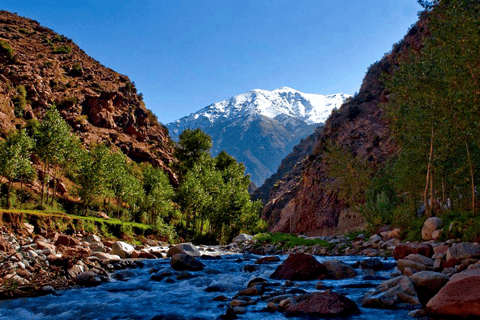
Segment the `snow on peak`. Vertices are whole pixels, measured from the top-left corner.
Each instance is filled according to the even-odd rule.
[[[229,99],[214,103],[188,116],[176,121],[177,125],[183,122],[188,123],[207,120],[211,124],[222,119],[234,118],[237,117],[261,115],[272,119],[281,116],[288,116],[302,120],[308,124],[324,123],[334,108],[339,108],[344,101],[350,96],[346,94],[334,94],[330,95],[310,94],[303,93],[288,87],[282,87],[272,91],[257,89],[252,90],[246,93],[237,95]]]

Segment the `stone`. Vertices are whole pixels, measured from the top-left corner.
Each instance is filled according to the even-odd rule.
[[[446,255],[446,261],[444,267],[452,267],[462,262],[462,260],[468,259],[480,256],[480,245],[467,242],[458,243],[454,244],[447,250]]]
[[[58,237],[56,241],[55,242],[55,246],[63,245],[64,246],[73,247],[78,246],[80,242],[76,239],[66,235],[58,235]]]
[[[429,300],[438,293],[439,290],[449,281],[449,277],[446,275],[438,272],[428,271],[421,271],[411,276],[410,279],[414,285],[418,297],[422,305],[426,305]]]
[[[426,270],[427,269],[426,265],[416,262],[409,260],[403,259],[401,259],[397,261],[397,268],[403,273],[406,268],[409,268],[415,272],[422,271]]]
[[[92,234],[93,235],[88,235],[83,239],[87,242],[91,244],[94,243],[100,243],[101,245],[101,238],[99,236]]]
[[[1,235],[0,236],[0,251],[7,253],[10,253],[15,251],[11,243]]]
[[[412,309],[421,308],[421,304],[418,298],[412,281],[407,276],[401,276],[383,282],[372,291],[366,294],[362,302],[362,306],[368,308],[382,308],[393,309],[397,308],[408,309]]]
[[[43,295],[48,295],[50,294],[58,296],[59,295],[53,287],[49,285],[45,286],[43,286],[40,290],[40,294]]]
[[[432,240],[437,241],[441,238],[442,234],[442,230],[435,230],[432,234]]]
[[[235,243],[239,243],[247,241],[250,241],[254,238],[252,237],[254,236],[245,234],[241,234],[237,236],[232,240]]]
[[[314,280],[318,279],[321,280],[325,278],[328,273],[328,271],[326,267],[315,259],[313,256],[302,253],[296,253],[290,255],[282,264],[278,266],[270,278],[280,280]]]
[[[112,246],[112,250],[111,254],[120,256],[123,259],[129,258],[131,254],[134,250],[134,247],[131,245],[122,241],[116,241]]]
[[[251,287],[256,285],[259,284],[266,283],[267,281],[266,279],[262,278],[255,278],[251,280],[250,280],[247,285],[247,287]]]
[[[379,242],[383,240],[381,236],[376,234],[374,235],[373,235],[369,238],[369,242],[370,242],[374,243]]]
[[[427,303],[426,308],[428,314],[433,316],[442,317],[448,317],[465,318],[469,317],[474,318],[480,318],[480,270],[467,270],[452,276],[449,282]]]
[[[106,252],[106,248],[103,244],[103,243],[92,242],[89,246],[90,248],[93,252]]]
[[[433,232],[437,231],[443,224],[443,222],[440,218],[436,217],[429,217],[424,223],[422,230],[422,239],[426,241],[432,240],[433,238],[432,236]]]
[[[274,312],[277,311],[278,307],[276,304],[272,302],[268,302],[267,305],[266,310],[270,312]]]
[[[177,253],[171,257],[170,264],[173,269],[179,271],[185,271],[183,270],[192,271],[198,271],[203,270],[204,266],[203,263],[198,260],[192,256],[185,254]]]
[[[359,308],[353,301],[340,294],[329,291],[323,292],[315,292],[303,296],[299,302],[295,304],[291,303],[287,305],[285,312],[287,316],[299,316],[320,317],[343,316],[347,316],[359,313]]]
[[[383,270],[384,267],[382,262],[377,258],[370,258],[362,261],[360,265],[361,269],[370,269],[376,271]]]
[[[23,223],[26,231],[30,234],[33,234],[34,232],[34,226],[28,223]]]
[[[342,279],[355,277],[356,273],[356,272],[353,268],[338,260],[329,260],[323,263],[326,268],[327,268],[328,272],[328,278],[337,280]]]
[[[78,285],[87,287],[91,287],[100,285],[102,282],[100,278],[98,277],[96,273],[89,271],[78,274],[74,279],[74,280]]]
[[[428,244],[420,243],[422,244],[412,243],[406,243],[402,244],[396,245],[393,255],[396,260],[400,259],[404,259],[407,255],[412,254],[420,254],[427,257],[431,257],[433,254],[433,249],[432,245]]]
[[[190,243],[184,243],[173,246],[169,249],[167,253],[167,257],[171,257],[176,254],[180,253],[189,255],[193,257],[199,257],[202,255],[201,254],[197,248]]]
[[[263,294],[263,290],[262,290],[261,286],[257,285],[253,286],[252,286],[238,292],[236,296],[257,296]]]
[[[117,255],[107,254],[109,253],[97,252],[93,252],[92,255],[93,256],[98,258],[103,261],[112,261],[121,260],[121,257]]]
[[[257,260],[256,260],[255,264],[266,264],[278,262],[280,261],[280,258],[277,256],[267,256],[269,257],[264,257]]]
[[[434,260],[431,259],[419,254],[410,254],[404,258],[407,260],[422,264],[428,267],[433,267],[434,263]]]

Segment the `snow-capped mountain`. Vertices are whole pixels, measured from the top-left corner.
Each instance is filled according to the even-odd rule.
[[[211,136],[213,145],[212,152],[213,156],[224,150],[236,158],[246,166],[246,172],[251,175],[251,180],[258,186],[276,170],[281,161],[299,141],[312,133],[316,127],[324,122],[334,108],[339,108],[344,101],[350,96],[346,94],[321,95],[317,94],[307,94],[287,87],[283,87],[272,91],[256,89],[210,105],[188,116],[167,124],[172,139],[177,141],[180,134],[187,128],[200,128]]]

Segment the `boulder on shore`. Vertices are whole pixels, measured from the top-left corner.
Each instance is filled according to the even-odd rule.
[[[396,246],[393,255],[396,260],[401,259],[403,259],[410,254],[419,254],[427,257],[431,257],[432,256],[434,251],[432,245],[423,243],[417,244],[419,243],[404,243]]]
[[[275,271],[269,278],[280,280],[300,280],[298,281],[307,280],[324,279],[328,275],[328,271],[326,267],[315,259],[313,256],[302,253],[296,253],[290,255],[282,264],[277,267]]]
[[[426,241],[432,240],[433,238],[433,233],[439,229],[443,224],[443,222],[440,218],[436,217],[429,217],[424,223],[422,230],[422,239]]]
[[[131,245],[127,243],[120,241],[116,241],[113,245],[111,254],[113,255],[117,255],[124,259],[127,258],[129,258],[133,251],[134,251],[134,247]]]
[[[397,309],[397,308],[404,309],[414,309],[421,308],[421,304],[416,293],[413,283],[407,276],[401,276],[383,282],[372,291],[366,294],[362,302],[363,307],[370,308]]]
[[[253,236],[251,235],[243,234],[239,234],[239,235],[235,237],[232,241],[232,242],[237,243],[239,243],[247,241],[251,241],[253,238]]]
[[[480,318],[480,269],[474,269],[461,272],[452,276],[450,280],[426,305],[427,312],[431,315],[436,316],[448,317],[465,318],[469,317],[474,318]]]
[[[286,316],[308,316],[315,317],[348,316],[354,314],[359,313],[359,308],[353,301],[340,294],[329,291],[323,292],[315,292],[303,296],[299,302],[295,304],[291,303],[286,307]]]
[[[467,242],[463,242],[461,243],[457,243],[453,245],[447,250],[446,255],[446,262],[444,267],[452,267],[460,263],[464,260],[480,256],[480,245]]]
[[[449,281],[449,277],[446,275],[438,272],[428,271],[423,271],[416,273],[409,278],[413,284],[418,297],[422,305],[426,305],[429,300],[438,293],[439,290]]]
[[[190,243],[184,243],[173,246],[169,249],[167,253],[167,257],[171,257],[175,255],[176,254],[186,254],[193,257],[200,257],[201,255],[200,251],[193,245]]]

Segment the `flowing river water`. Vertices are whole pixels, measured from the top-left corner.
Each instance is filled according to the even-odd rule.
[[[260,256],[249,254],[237,254],[235,255],[223,255],[221,259],[213,260],[201,260],[205,265],[205,270],[197,272],[190,272],[193,278],[176,280],[177,271],[171,278],[175,281],[153,281],[150,272],[152,268],[165,271],[172,271],[168,259],[144,260],[144,268],[117,271],[118,275],[113,275],[111,281],[92,288],[78,288],[61,291],[59,296],[50,295],[39,297],[0,301],[0,319],[24,320],[29,319],[101,319],[118,320],[122,319],[149,320],[153,318],[160,319],[214,319],[225,313],[228,302],[212,301],[216,296],[223,295],[231,299],[238,291],[246,288],[249,281],[262,276],[275,286],[275,290],[280,290],[286,282],[268,279],[280,262],[258,266],[257,270],[251,273],[244,271],[244,266],[253,264]],[[395,265],[394,260],[383,260],[386,270],[377,272],[373,276],[360,269],[356,269],[358,274],[353,278],[341,280],[321,280],[323,286],[345,295],[357,303],[362,313],[346,318],[353,320],[397,320],[409,318],[406,310],[387,310],[361,308],[361,301],[366,292],[388,278]],[[238,316],[239,319],[286,319],[285,315],[279,312],[265,312],[267,302],[260,297],[251,297],[259,302],[246,307],[246,313]],[[296,281],[292,287],[284,288],[287,292],[300,289],[308,292],[317,291],[315,287],[318,281]],[[338,259],[350,265],[367,258],[356,256],[345,257],[315,257],[320,262],[330,259]],[[216,288],[215,292],[206,292],[207,287]],[[281,261],[288,257],[282,254]]]

